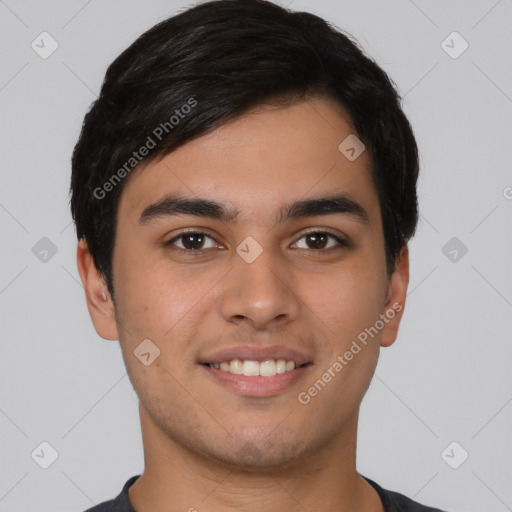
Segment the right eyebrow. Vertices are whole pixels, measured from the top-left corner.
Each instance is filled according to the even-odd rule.
[[[208,199],[200,198],[191,198],[175,195],[167,195],[144,209],[139,218],[139,224],[143,225],[154,219],[167,216],[178,215],[189,215],[203,217],[226,222],[234,222],[240,213],[237,209],[229,209],[220,203]]]

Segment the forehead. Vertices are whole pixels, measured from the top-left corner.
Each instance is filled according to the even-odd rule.
[[[209,197],[240,210],[239,220],[263,219],[282,205],[303,198],[345,192],[360,202],[366,202],[370,211],[378,201],[371,176],[371,157],[365,149],[356,159],[349,159],[342,149],[357,135],[349,117],[337,103],[324,99],[315,99],[284,107],[261,107],[218,128],[210,133],[186,143],[159,161],[150,163],[134,171],[124,189],[119,206],[119,218],[136,217],[148,206],[168,194],[176,193],[192,197]]]

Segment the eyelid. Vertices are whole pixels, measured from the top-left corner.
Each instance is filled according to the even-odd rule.
[[[315,227],[302,232],[301,236],[297,239],[296,243],[301,240],[305,236],[312,234],[325,234],[335,239],[338,243],[338,247],[332,247],[328,249],[323,249],[318,250],[312,249],[305,249],[310,251],[319,253],[323,252],[327,252],[332,249],[343,247],[350,247],[350,241],[346,235],[335,232],[328,228],[319,228]]]
[[[191,234],[197,234],[204,235],[213,240],[218,244],[221,245],[217,240],[215,236],[208,232],[207,228],[188,228],[180,232],[171,238],[162,245],[167,246],[174,244],[172,243],[186,235]],[[177,247],[176,250],[182,250],[188,252],[192,252],[192,250],[187,250]],[[204,249],[200,249],[195,251],[198,252]]]
[[[325,228],[319,227],[321,228],[314,227],[316,228],[308,228],[307,230],[303,231],[300,238],[299,239],[306,235],[314,233],[319,233],[332,235],[332,236],[343,240],[348,242],[348,237],[345,235],[336,231],[334,231],[329,228]]]

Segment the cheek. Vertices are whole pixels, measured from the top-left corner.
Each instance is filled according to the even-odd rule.
[[[133,347],[148,337],[160,348],[164,359],[171,358],[184,350],[187,342],[204,320],[204,315],[214,307],[213,302],[217,283],[222,275],[218,271],[206,272],[192,271],[184,265],[180,266],[163,259],[156,261],[151,261],[147,258],[131,257],[117,258],[115,290],[116,294],[116,319],[122,324],[124,335],[122,341],[126,349]]]
[[[311,301],[308,305],[322,321],[311,315],[312,319],[327,332],[327,339],[323,341],[322,356],[317,368],[304,388],[302,397],[311,400],[311,411],[317,410],[319,415],[326,410],[331,411],[331,421],[321,428],[336,430],[341,422],[347,421],[351,414],[359,405],[370,384],[379,357],[380,335],[369,335],[367,330],[374,326],[381,313],[386,284],[385,273],[375,271],[369,272],[364,268],[377,268],[371,265],[363,266],[345,267],[337,273],[315,277],[314,283],[305,288]]]
[[[363,260],[361,257],[361,262],[321,275],[317,274],[313,280],[309,275],[304,286],[305,302],[318,318],[329,328],[331,337],[335,335],[337,340],[344,342],[357,336],[362,330],[374,324],[382,310],[386,288],[385,272],[379,272],[374,264],[362,265]]]

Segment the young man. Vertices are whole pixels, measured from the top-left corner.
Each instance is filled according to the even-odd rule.
[[[73,157],[71,206],[79,240],[77,260],[91,318],[100,337],[119,341],[129,377],[138,397],[145,459],[144,474],[130,477],[117,498],[91,508],[88,512],[263,511],[434,511],[357,473],[356,443],[359,408],[378,362],[379,350],[394,343],[404,308],[409,276],[407,243],[417,227],[418,146],[391,81],[348,37],[311,13],[291,12],[264,0],[217,0],[199,5],[152,27],[110,65],[99,97],[87,114]]]

